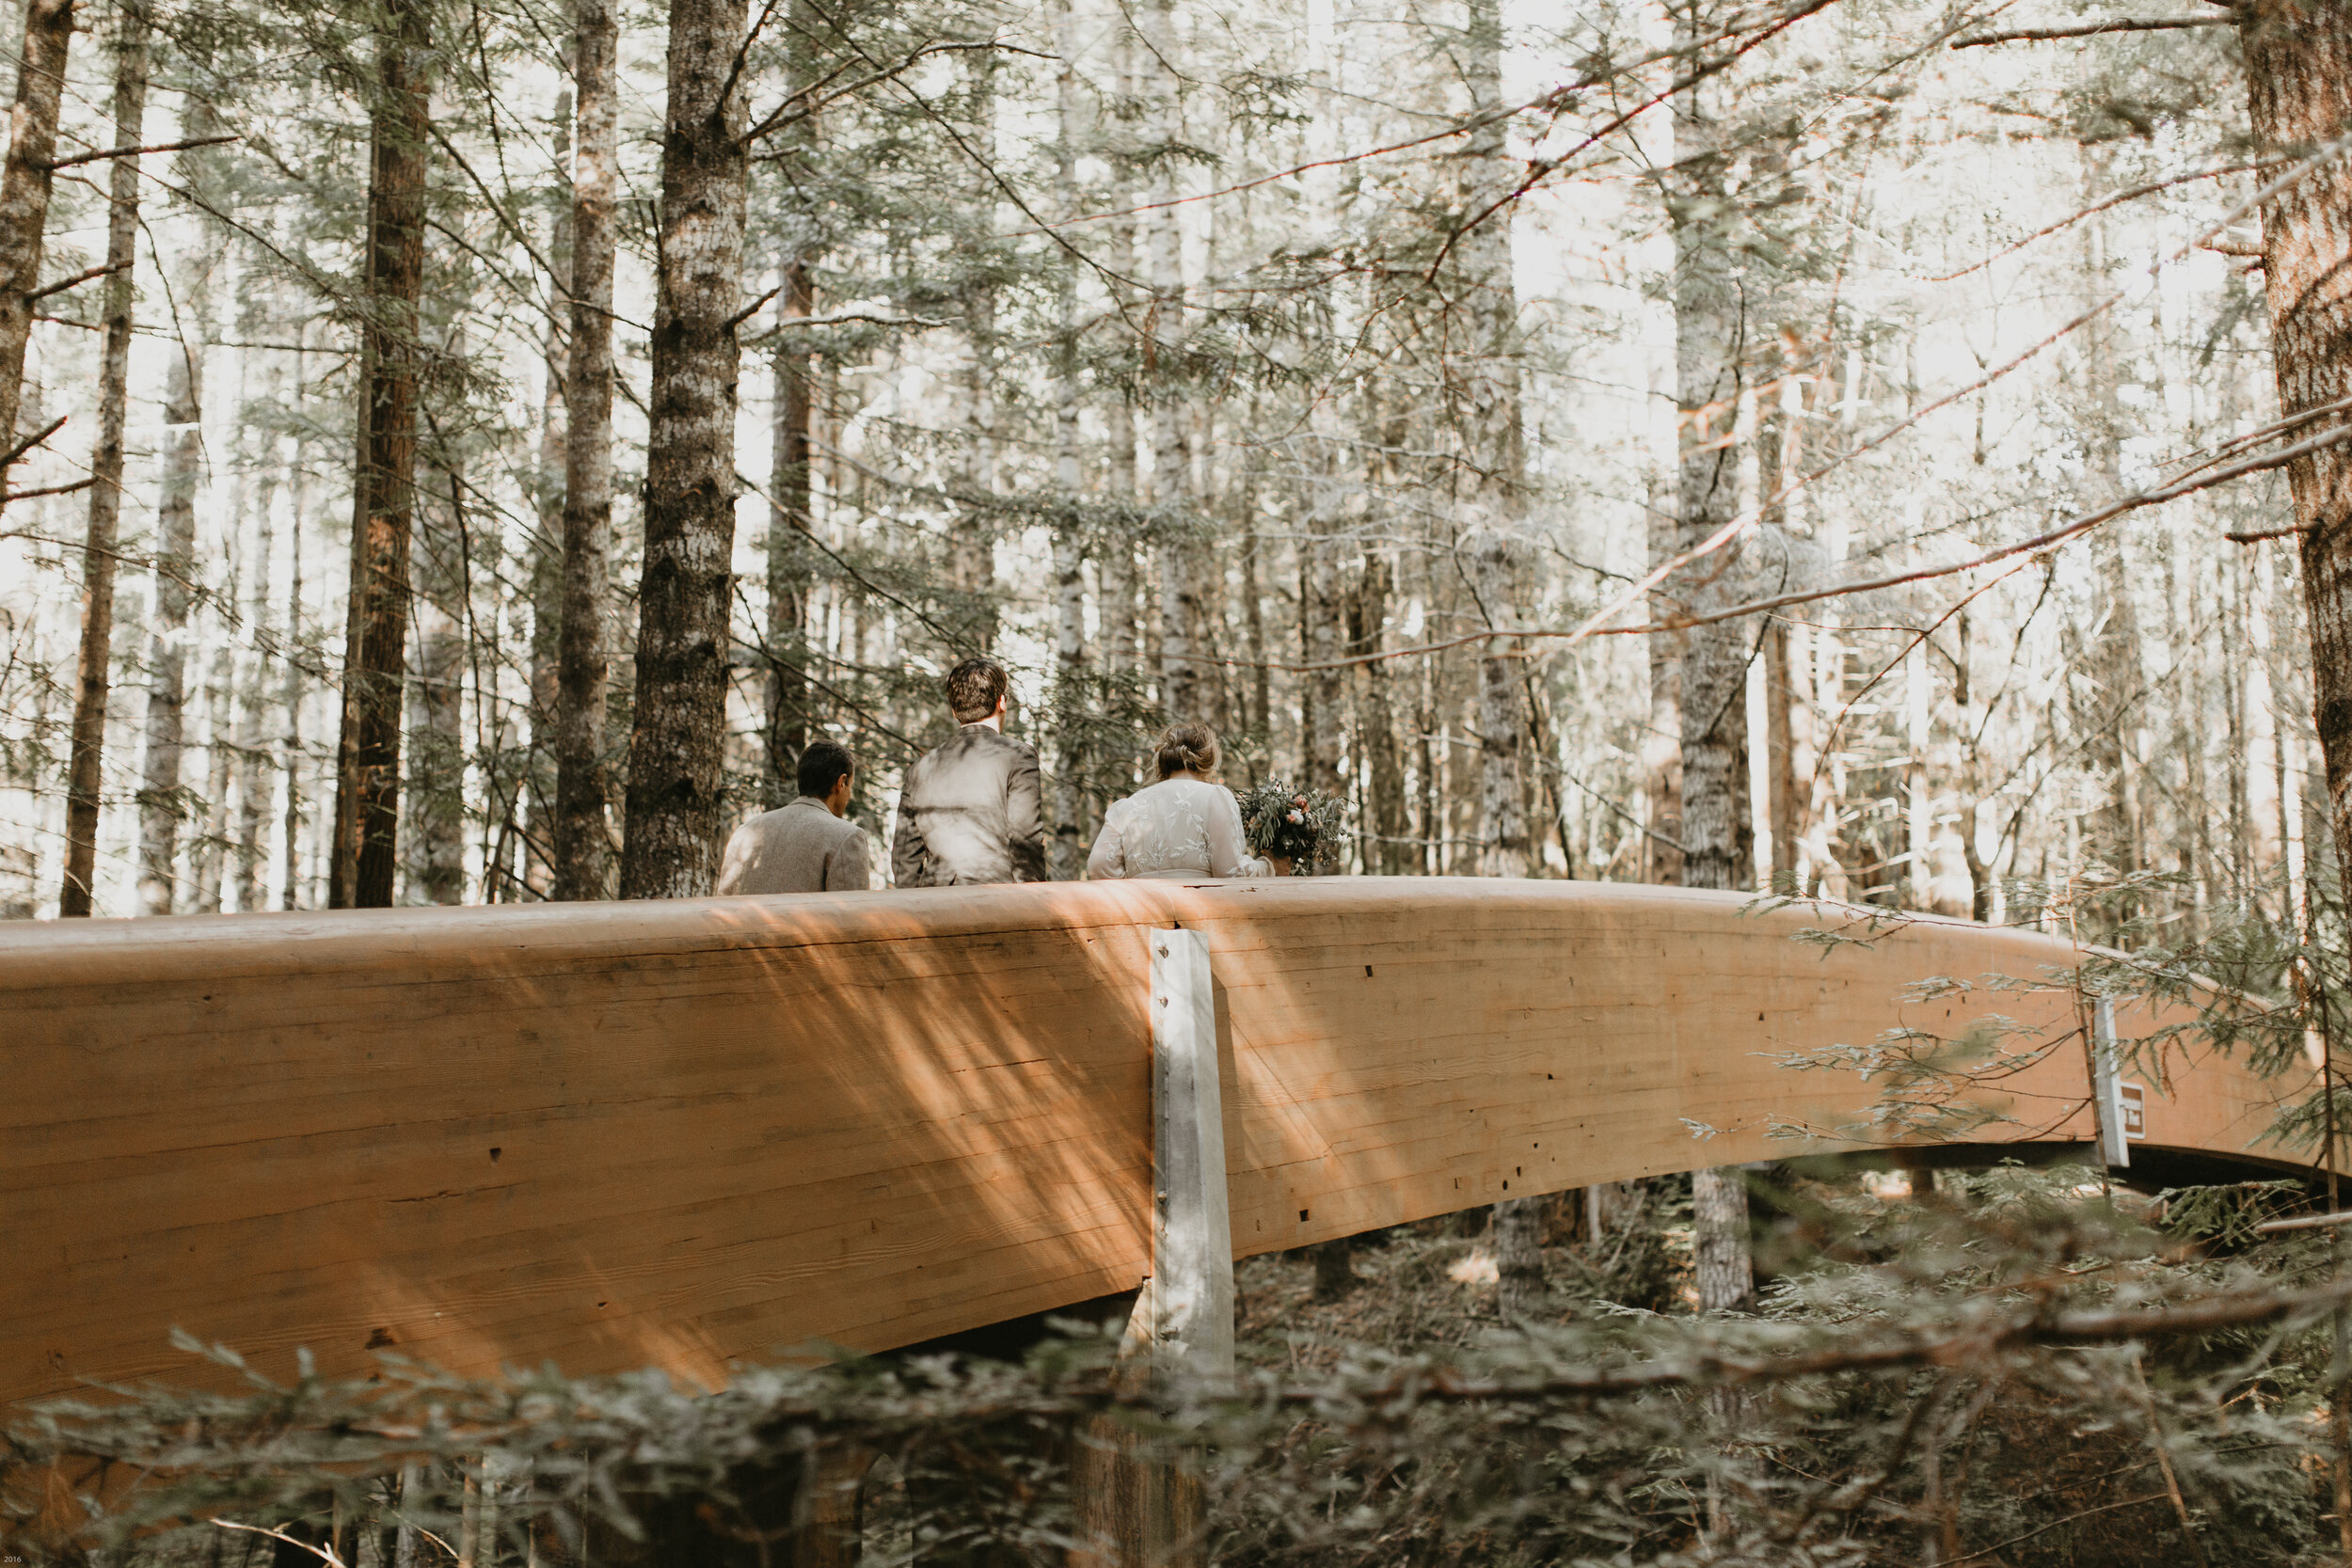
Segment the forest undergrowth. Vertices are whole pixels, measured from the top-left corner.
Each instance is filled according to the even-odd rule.
[[[1146,1386],[1117,1370],[1118,1335],[1073,1323],[1019,1366],[943,1356],[892,1356],[753,1370],[716,1395],[675,1387],[658,1373],[571,1380],[550,1370],[472,1383],[389,1358],[374,1380],[165,1390],[53,1406],[10,1430],[1,1487],[37,1560],[136,1568],[336,1560],[361,1568],[548,1563],[787,1562],[829,1455],[886,1455],[866,1484],[861,1534],[867,1564],[1061,1562],[1077,1544],[1072,1454],[1111,1424],[1161,1461],[1202,1471],[1215,1562],[1326,1568],[1369,1563],[2248,1563],[2332,1560],[2331,1309],[2345,1299],[2327,1229],[2258,1235],[2254,1223],[2305,1203],[2293,1181],[2130,1195],[2081,1166],[2006,1167],[1906,1185],[1883,1172],[1756,1172],[1759,1288],[1753,1313],[1695,1315],[1687,1291],[1687,1177],[1613,1188],[1623,1229],[1585,1235],[1581,1202],[1555,1201],[1543,1309],[1506,1324],[1476,1215],[1439,1218],[1359,1240],[1345,1290],[1319,1296],[1314,1261],[1296,1254],[1250,1259],[1239,1270],[1240,1374],[1230,1389]],[[30,1509],[43,1497],[81,1528],[36,1541]],[[80,1490],[81,1509],[57,1508],[60,1479]]]

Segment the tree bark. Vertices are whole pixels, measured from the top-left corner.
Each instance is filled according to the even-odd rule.
[[[1363,802],[1362,822],[1370,837],[1363,847],[1363,870],[1375,874],[1402,874],[1408,869],[1404,840],[1409,837],[1403,757],[1397,733],[1392,674],[1385,662],[1358,667],[1359,748],[1369,765],[1368,800]],[[1348,654],[1353,657],[1381,652],[1394,571],[1388,553],[1376,547],[1366,550],[1351,606]]]
[[[661,177],[659,288],[653,339],[644,548],[620,893],[624,898],[697,896],[709,892],[718,867],[734,532],[734,433],[741,357],[737,332],[749,175],[742,110],[731,66],[747,29],[745,0],[672,0],[669,12],[668,90]]]
[[[52,185],[60,102],[73,22],[73,0],[28,0],[24,13],[24,38],[5,165],[0,165],[0,443],[14,446],[33,309],[29,295],[39,287]],[[0,467],[0,488],[5,486],[6,471]]]
[[[416,672],[408,686],[410,715],[405,804],[409,817],[409,897],[440,906],[464,902],[464,745],[461,726],[465,643],[460,618],[468,589],[455,500],[459,476],[445,467],[432,473],[433,495],[412,531],[410,566],[414,594]]]
[[[158,514],[158,535],[146,722],[146,751],[140,792],[140,898],[143,913],[169,915],[177,903],[178,829],[187,807],[182,789],[186,695],[185,630],[193,596],[195,515],[194,498],[201,454],[202,330],[199,311],[187,324],[195,341],[181,341],[169,359],[164,417],[167,426],[165,471]]]
[[[304,816],[302,708],[305,692],[300,659],[289,658],[286,662],[281,698],[285,713],[282,765],[286,779],[286,804],[282,826],[284,868],[280,908],[289,911],[300,909],[306,874],[300,840]],[[290,565],[286,622],[288,642],[291,647],[304,647],[302,525],[308,514],[309,471],[303,437],[298,434],[293,440],[292,515],[295,524],[289,530]],[[307,341],[307,323],[296,332],[292,382],[298,407],[306,387],[307,356],[300,346]]]
[[[1729,204],[1713,87],[1693,85],[1675,101],[1675,174],[1668,183],[1668,214],[1675,243],[1674,286],[1678,425],[1678,546],[1690,551],[1723,530],[1737,515],[1737,452],[1717,436],[1740,403],[1742,303],[1722,225]],[[1753,884],[1754,848],[1748,794],[1746,667],[1755,632],[1753,622],[1734,621],[1695,627],[1683,634],[1678,663],[1681,882],[1686,887],[1734,891]],[[1744,1174],[1735,1167],[1693,1172],[1693,1204],[1701,1309],[1726,1309],[1745,1300],[1753,1290]],[[1663,585],[1687,607],[1701,611],[1739,597],[1739,541],[1692,564]],[[1677,15],[1678,70],[1692,69],[1701,32],[1696,6]]]
[[[123,473],[129,356],[134,322],[134,267],[137,238],[139,160],[130,156],[116,159],[110,174],[109,223],[99,394],[99,432],[92,461],[92,488],[85,548],[83,620],[68,788],[67,861],[60,900],[60,917],[87,917],[92,913],[96,847],[101,813],[102,764],[110,687],[117,538]],[[115,146],[141,146],[149,69],[149,22],[142,0],[121,0],[117,8],[117,69],[113,103]]]
[[[396,877],[404,686],[409,606],[409,562],[417,446],[418,314],[424,260],[428,29],[421,0],[395,0],[377,43],[376,100],[373,111],[365,306],[344,676],[339,742],[338,790],[329,872],[330,908],[374,908],[391,905]]]
[[[785,805],[797,795],[796,768],[808,738],[808,690],[804,632],[809,584],[808,537],[813,530],[811,448],[813,413],[811,356],[800,333],[784,331],[771,356],[773,418],[767,566],[769,670],[766,692],[767,759],[770,806]],[[786,259],[778,305],[778,325],[806,317],[814,309],[814,291],[806,258],[796,252]]]
[[[571,294],[565,364],[565,461],[554,745],[556,781],[551,896],[562,901],[607,897],[610,847],[605,754],[612,473],[614,198],[617,160],[617,24],[609,0],[575,0],[576,150],[573,175]]]
[[[1542,1308],[1547,1290],[1542,1246],[1549,1198],[1538,1196],[1506,1198],[1494,1206],[1494,1231],[1500,1314],[1506,1323],[1518,1323],[1532,1320]]]
[[[2265,205],[2264,270],[2272,324],[2274,368],[2281,414],[2293,415],[2352,394],[2352,276],[2343,264],[2352,246],[2352,166],[2340,154]],[[2338,448],[2304,456],[2287,469],[2297,526],[2312,658],[2313,703],[2340,873],[2352,890],[2352,455]],[[2323,0],[2250,0],[2238,11],[2255,136],[2266,156],[2303,155],[2352,131],[2352,9]]]
[[[249,657],[237,696],[239,718],[237,754],[240,805],[236,862],[236,909],[243,913],[266,910],[264,827],[271,797],[269,752],[264,736],[270,698],[264,683],[265,658]],[[271,569],[275,537],[273,511],[278,477],[274,467],[262,466],[256,484],[255,540],[245,614],[248,625],[258,630],[269,626]]]
[[[2106,800],[2098,816],[2098,853],[2126,875],[2144,868],[2139,831],[2136,758],[2128,745],[2145,678],[2141,664],[2141,638],[2121,523],[2098,530],[2090,542],[2103,604],[2093,618],[2094,632],[2078,676],[2089,688],[2080,693],[2086,761],[2104,776]],[[2122,468],[2122,444],[2130,428],[2120,398],[2122,348],[2112,311],[2102,311],[2087,322],[2080,348],[2090,410],[2091,467],[2099,493],[2087,499],[2093,505],[2110,504],[2128,491]],[[2109,269],[2105,220],[2095,214],[2083,227],[2085,277],[2092,297],[2107,295]],[[2108,160],[2086,149],[2087,190],[2111,189]],[[2117,908],[2112,916],[2125,918],[2128,908]]]
[[[1312,475],[1307,534],[1299,549],[1301,572],[1299,609],[1303,662],[1327,667],[1343,656],[1346,635],[1340,557],[1342,518],[1333,467],[1339,436],[1325,408],[1311,413],[1308,460]],[[1301,686],[1300,786],[1338,796],[1346,793],[1340,768],[1346,685],[1346,671],[1323,667],[1309,673]]]
[[[508,804],[509,824],[524,841],[520,872],[505,895],[553,896],[557,813],[555,742],[560,693],[567,457],[569,436],[566,392],[569,372],[569,310],[550,313],[542,329],[543,371],[534,501],[539,528],[531,550],[530,741],[516,800]],[[553,115],[553,149],[563,209],[550,224],[548,259],[554,286],[568,299],[578,279],[574,234],[575,95],[569,80],[557,90]],[[486,899],[501,896],[495,881],[485,887]],[[575,25],[573,71],[578,73],[577,29]]]

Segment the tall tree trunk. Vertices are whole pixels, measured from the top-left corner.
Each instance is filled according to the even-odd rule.
[[[140,793],[140,895],[143,912],[152,915],[171,914],[177,901],[178,832],[187,805],[182,787],[186,695],[186,627],[193,596],[195,499],[201,451],[202,329],[199,311],[186,323],[197,341],[181,341],[169,357],[164,415],[167,430],[160,505],[146,723],[146,752]]]
[[[1519,534],[1525,473],[1518,313],[1507,208],[1464,236],[1456,246],[1463,320],[1451,329],[1464,348],[1444,370],[1464,456],[1457,486],[1469,502],[1465,534],[1478,610],[1488,628],[1517,627],[1529,552]],[[1483,645],[1477,674],[1480,875],[1522,878],[1530,868],[1526,768],[1530,717],[1523,705],[1522,639],[1492,635]],[[1501,0],[1470,0],[1465,45],[1471,112],[1485,117],[1463,158],[1464,211],[1481,211],[1517,179],[1504,138],[1502,68],[1505,43]],[[1499,1302],[1506,1320],[1524,1320],[1540,1307],[1546,1287],[1541,1247],[1544,1198],[1515,1195],[1495,1206]]]
[[[339,740],[338,790],[329,872],[330,908],[378,908],[391,905],[396,877],[404,683],[409,606],[409,562],[417,447],[418,313],[424,261],[428,30],[422,0],[395,0],[377,43],[376,101],[373,108],[365,303],[344,678]]]
[[[1461,237],[1456,246],[1458,319],[1446,331],[1455,347],[1443,372],[1463,454],[1456,492],[1467,504],[1463,534],[1478,610],[1489,627],[1516,626],[1528,551],[1518,534],[1523,510],[1524,446],[1516,280],[1507,208]],[[1483,644],[1477,689],[1481,875],[1518,877],[1528,872],[1527,733],[1520,673],[1523,640],[1495,635]],[[1500,0],[1473,0],[1468,8],[1465,51],[1471,113],[1484,117],[1460,163],[1463,210],[1481,211],[1518,178],[1504,137],[1502,82],[1503,31]]]
[[[777,311],[781,333],[771,356],[773,417],[767,567],[769,670],[766,692],[766,746],[770,806],[782,806],[795,797],[797,762],[808,740],[808,691],[804,630],[810,579],[809,537],[813,528],[811,448],[814,407],[811,357],[802,333],[786,325],[806,318],[814,308],[813,284],[806,258],[796,251],[786,258]]]
[[[1675,173],[1667,184],[1668,215],[1675,243],[1674,286],[1678,422],[1678,546],[1687,552],[1721,531],[1737,514],[1737,452],[1717,436],[1740,400],[1740,297],[1722,224],[1726,221],[1725,167],[1711,86],[1692,86],[1675,101]],[[1746,667],[1754,626],[1745,621],[1692,627],[1680,638],[1679,705],[1682,886],[1724,890],[1742,889],[1753,882],[1754,851],[1747,789]],[[1700,1307],[1706,1311],[1743,1305],[1753,1290],[1744,1175],[1733,1166],[1693,1174],[1693,1213]],[[1664,585],[1683,605],[1699,611],[1738,598],[1738,541],[1685,569]],[[1678,69],[1689,72],[1697,61],[1701,0],[1677,14]]]
[[[1150,105],[1149,135],[1155,145],[1142,229],[1144,275],[1153,296],[1146,316],[1145,370],[1153,463],[1152,499],[1162,514],[1158,545],[1160,696],[1171,721],[1205,721],[1201,665],[1202,609],[1198,591],[1200,574],[1192,555],[1203,546],[1192,537],[1186,503],[1191,500],[1192,453],[1184,393],[1187,327],[1179,208],[1179,159],[1168,152],[1184,140],[1183,105],[1174,62],[1179,56],[1179,35],[1169,0],[1154,0],[1147,10],[1140,88]]]
[[[651,415],[633,728],[630,744],[620,890],[623,898],[703,895],[717,872],[732,578],[735,425],[740,355],[737,335],[749,167],[733,63],[747,26],[745,0],[672,0],[669,14],[668,98],[661,177],[659,288],[652,347]]]
[[[60,101],[73,21],[73,0],[28,0],[24,12],[24,38],[5,165],[0,165],[0,451],[14,446],[33,309],[30,294],[39,288],[52,184]],[[0,485],[5,485],[6,470],[0,467]]]
[[[1055,527],[1053,540],[1056,650],[1054,711],[1057,733],[1051,846],[1055,879],[1077,879],[1084,870],[1085,818],[1090,817],[1085,789],[1090,712],[1085,620],[1085,532],[1075,512],[1080,497],[1080,307],[1075,261],[1066,257],[1057,263],[1055,281],[1059,341],[1056,347],[1055,406],[1055,486],[1064,512]],[[1057,181],[1063,202],[1079,200],[1078,161],[1088,127],[1076,63],[1082,48],[1069,0],[1057,0],[1050,15],[1059,60],[1056,75]]]
[[[129,354],[134,323],[134,266],[137,235],[139,166],[136,157],[120,157],[111,169],[106,284],[103,302],[104,335],[100,370],[99,432],[92,461],[92,487],[85,550],[83,620],[68,788],[67,861],[60,900],[61,918],[91,915],[96,847],[101,815],[102,760],[109,699],[118,528],[123,477]],[[141,146],[149,67],[149,22],[142,0],[119,0],[115,12],[117,64],[113,109],[116,146]]]
[[[573,175],[571,306],[565,364],[565,466],[554,745],[556,774],[552,897],[562,900],[597,899],[608,895],[610,840],[607,819],[606,724],[612,472],[614,198],[617,159],[617,24],[609,0],[575,0],[576,150]]]
[[[2137,608],[2120,523],[2097,530],[2090,544],[2103,603],[2091,622],[2096,629],[2079,674],[2091,688],[2086,695],[2085,759],[2104,776],[2106,799],[2098,815],[2098,853],[2125,874],[2143,869],[2137,820],[2137,777],[2126,738],[2135,727],[2144,678]],[[2113,311],[2101,311],[2086,325],[2080,347],[2091,424],[2090,457],[2098,493],[2086,499],[2095,505],[2112,504],[2128,491],[2122,466],[2122,444],[2130,430],[2121,398],[2120,342]],[[2091,295],[2103,299],[2108,292],[2109,261],[2105,220],[2095,213],[2083,227],[2085,276]],[[2108,160],[2086,150],[2087,189],[2111,189]]]

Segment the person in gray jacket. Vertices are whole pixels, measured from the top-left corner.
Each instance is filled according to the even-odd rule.
[[[1047,880],[1041,813],[1040,764],[1033,747],[1001,733],[1009,681],[1001,665],[977,656],[959,662],[946,678],[948,708],[961,728],[945,743],[918,759],[907,771],[900,798],[892,859],[894,880],[899,888]]]
[[[751,818],[735,831],[725,848],[716,892],[722,895],[869,890],[870,879],[866,832],[845,819],[854,784],[854,759],[846,747],[820,739],[806,747],[796,768],[799,798],[786,806]]]

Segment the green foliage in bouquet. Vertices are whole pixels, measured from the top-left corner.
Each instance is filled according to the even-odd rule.
[[[1319,856],[1345,842],[1347,831],[1343,823],[1343,801],[1316,790],[1295,790],[1280,779],[1270,779],[1240,795],[1239,803],[1248,847],[1257,856],[1287,859],[1302,870],[1313,864]]]

